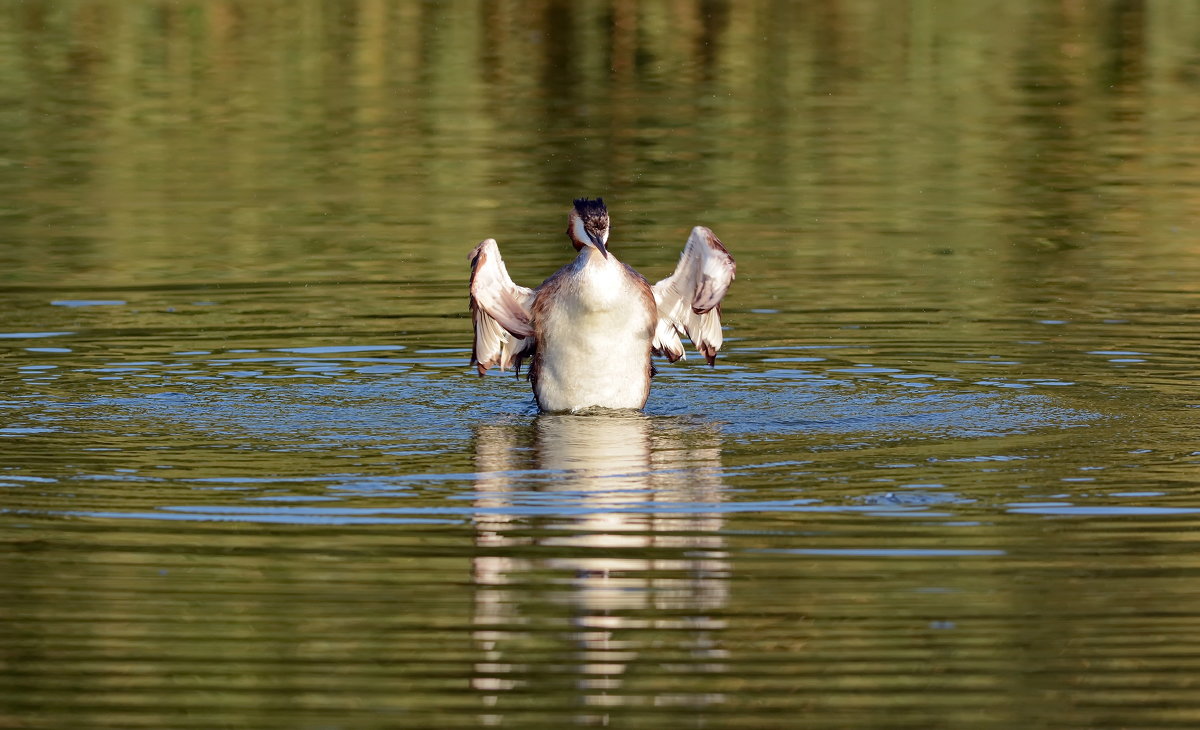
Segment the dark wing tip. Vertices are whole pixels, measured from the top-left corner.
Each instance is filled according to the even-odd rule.
[[[728,250],[723,243],[709,227],[705,226],[699,225],[694,227],[693,234],[699,232],[705,241],[714,248],[725,254],[729,254]]]
[[[481,242],[468,254],[468,258],[471,269],[470,283],[472,290],[476,276],[480,268],[487,260],[485,249],[487,245],[492,239],[486,239]]]
[[[675,363],[683,357],[684,353],[682,349],[676,350],[664,347],[662,348],[657,348],[652,350],[652,354],[664,357],[671,363]]]
[[[728,250],[723,243],[710,229],[706,229],[709,236],[711,244],[718,250],[728,256],[730,263],[733,263],[733,257],[730,255]]]

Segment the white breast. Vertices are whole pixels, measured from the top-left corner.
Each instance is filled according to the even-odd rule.
[[[633,278],[613,256],[606,259],[585,250],[572,266],[560,273],[565,279],[546,289],[547,300],[536,325],[540,363],[535,389],[539,404],[544,410],[557,411],[579,410],[596,406],[610,408],[642,408],[648,392],[652,325],[656,317],[639,288],[640,280]]]

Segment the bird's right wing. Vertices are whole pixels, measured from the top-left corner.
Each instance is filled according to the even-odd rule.
[[[659,316],[652,345],[654,352],[665,355],[672,363],[685,355],[678,335],[682,333],[688,336],[710,365],[714,364],[716,355],[723,342],[720,317],[720,304],[735,275],[736,265],[732,257],[710,229],[698,225],[692,230],[673,274],[655,284],[652,288]]]
[[[502,371],[515,365],[519,368],[520,360],[533,351],[535,345],[534,332],[531,320],[531,308],[536,295],[533,290],[515,284],[509,276],[495,240],[488,238],[477,245],[469,256],[471,267],[470,290],[470,309],[473,318],[474,338],[471,363],[476,364],[481,376],[491,367],[499,366]]]

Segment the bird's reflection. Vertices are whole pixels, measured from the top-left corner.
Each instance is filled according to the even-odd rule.
[[[475,639],[482,653],[472,683],[490,705],[497,705],[507,690],[532,690],[529,684],[547,671],[546,660],[571,664],[573,700],[593,705],[620,704],[635,695],[647,700],[646,693],[629,687],[623,676],[640,659],[659,662],[650,653],[668,651],[674,671],[720,673],[722,652],[715,634],[724,624],[709,616],[726,603],[728,566],[721,534],[722,520],[719,510],[702,508],[721,501],[719,434],[714,426],[634,414],[607,415],[541,415],[531,425],[479,426],[475,438],[476,478]],[[656,697],[652,701],[694,704],[720,700],[716,696]],[[565,661],[545,655],[547,637],[570,654]]]

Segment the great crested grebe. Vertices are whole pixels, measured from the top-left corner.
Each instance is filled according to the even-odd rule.
[[[579,255],[533,290],[514,283],[509,276],[494,239],[485,239],[471,252],[470,307],[474,324],[473,362],[481,375],[494,365],[504,370],[515,364],[518,376],[522,360],[532,357],[529,375],[539,409],[552,412],[577,411],[589,408],[641,409],[647,400],[653,368],[650,354],[664,355],[671,363],[685,356],[679,334],[686,334],[711,366],[722,343],[720,303],[735,275],[735,261],[710,229],[700,226],[693,228],[673,274],[651,286],[641,274],[619,261],[607,248],[610,217],[602,199],[576,199],[569,215],[567,234]]]

